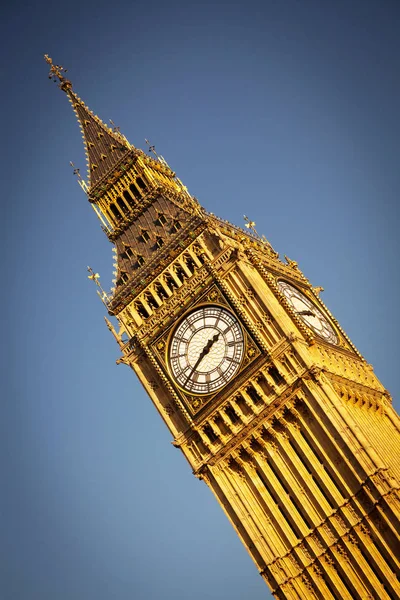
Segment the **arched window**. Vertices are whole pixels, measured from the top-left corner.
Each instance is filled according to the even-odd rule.
[[[146,293],[145,296],[147,302],[150,307],[154,309],[157,309],[158,307],[157,303],[155,299],[152,295],[151,293]]]
[[[113,216],[115,217],[116,221],[117,221],[121,220],[122,216],[115,205],[111,203],[110,206],[110,210]]]
[[[177,283],[176,282],[172,276],[170,274],[166,274],[165,279],[166,283],[170,289],[177,289],[178,287]]]
[[[240,421],[240,420],[237,414],[231,405],[229,405],[225,408],[225,412],[228,417],[233,424],[234,424]]]
[[[146,188],[146,184],[143,177],[139,177],[136,179],[136,183],[141,190],[145,190]]]
[[[176,232],[183,227],[182,226],[178,219],[174,219],[171,230],[173,231],[171,232]]]
[[[269,367],[268,368],[268,372],[269,374],[272,378],[275,384],[279,386],[283,384],[285,381],[284,379],[275,366],[271,366]]]
[[[181,266],[177,266],[176,268],[175,266],[175,272],[178,277],[182,283],[187,277],[187,276],[185,272]]]
[[[133,196],[138,200],[141,198],[141,195],[139,191],[135,185],[136,184],[132,184],[134,183],[130,184],[129,188]]]
[[[167,220],[163,212],[158,212],[157,218],[155,222],[156,225],[161,226],[165,224]]]
[[[262,398],[258,392],[257,392],[253,386],[250,386],[246,388],[246,392],[251,399],[255,405],[262,403]]]
[[[139,315],[144,319],[146,319],[150,316],[149,313],[145,307],[141,302],[137,302],[136,304],[135,302],[135,307]]]
[[[121,197],[117,197],[116,202],[118,206],[118,207],[123,214],[125,214],[127,213],[129,209],[128,208]]]
[[[196,265],[193,259],[190,255],[185,255],[184,257],[184,261],[187,267],[191,272],[192,273],[194,273],[196,266]]]
[[[126,245],[124,247],[124,253],[127,258],[132,259],[135,257],[134,253],[131,247]]]
[[[213,443],[217,442],[219,438],[218,437],[212,428],[208,423],[204,428],[203,430],[206,435],[211,443]]]
[[[168,298],[168,294],[167,293],[161,284],[162,283],[156,283],[154,287],[155,291],[157,294],[161,299],[165,299]]]
[[[132,203],[132,197],[127,190],[124,190],[123,193],[123,195],[125,199],[128,203],[130,206]]]
[[[201,264],[203,264],[207,261],[206,256],[204,250],[200,246],[196,245],[195,244],[194,249],[196,255]]]
[[[144,229],[141,229],[140,239],[144,242],[146,242],[150,239],[150,235],[148,231],[149,230]]]

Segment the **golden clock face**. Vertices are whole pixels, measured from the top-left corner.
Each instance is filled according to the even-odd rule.
[[[280,290],[285,296],[287,300],[297,314],[305,323],[309,327],[319,336],[329,343],[337,345],[339,340],[337,335],[329,321],[321,311],[311,302],[306,295],[301,292],[295,287],[284,281],[278,281],[277,283]]]
[[[240,366],[244,351],[244,340],[242,330],[236,317],[223,307],[211,305],[198,308],[185,317],[180,323],[172,336],[169,348],[169,363],[171,371],[178,385],[187,391],[196,394],[206,394],[214,392],[229,382],[237,372]]]

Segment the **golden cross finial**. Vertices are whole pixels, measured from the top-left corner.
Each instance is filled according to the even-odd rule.
[[[58,79],[60,82],[59,87],[64,91],[72,88],[72,83],[63,75],[68,71],[60,65],[54,64],[52,59],[49,55],[45,54],[44,56],[45,60],[50,66],[49,75],[49,79],[53,79],[54,83]]]
[[[97,291],[98,294],[100,298],[105,305],[108,300],[108,296],[106,292],[103,289],[100,283],[99,278],[100,280],[100,276],[99,274],[94,272],[92,268],[88,265],[87,270],[90,274],[88,278],[93,281],[99,289],[101,291]]]
[[[110,118],[109,121],[113,128],[113,132],[116,133],[120,133],[120,127],[115,125],[115,124]]]
[[[155,145],[152,145],[145,137],[145,141],[148,146],[149,146],[148,151],[153,153],[156,158],[160,162],[165,166],[170,169],[170,168],[167,162],[163,156],[157,154]],[[175,173],[173,175],[175,178]]]
[[[74,163],[71,161],[70,160],[70,165],[73,169],[73,174],[77,176],[78,179],[81,179],[82,177],[80,173],[80,169],[75,167]]]
[[[88,187],[86,183],[83,179],[81,174],[80,173],[80,169],[76,167],[72,161],[70,161],[70,165],[73,169],[73,173],[77,178],[79,184],[85,193],[88,193]]]
[[[155,149],[155,145],[151,145],[151,143],[145,137],[145,141],[148,146],[149,146],[148,151],[152,153],[158,158],[159,158]]]
[[[255,222],[250,220],[245,214],[244,217],[245,222],[246,220],[245,227],[247,228],[252,231],[252,232],[259,241],[266,246],[267,246],[269,250],[274,256],[278,256],[278,253],[275,252],[272,247],[270,243],[264,235],[260,236],[257,231],[255,227],[256,223]]]
[[[257,232],[255,228],[256,223],[255,222],[250,220],[245,214],[244,216],[244,220],[246,221],[245,226],[245,227],[249,229],[258,237],[260,237]]]

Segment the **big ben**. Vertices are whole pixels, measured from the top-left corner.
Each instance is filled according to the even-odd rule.
[[[119,131],[108,128],[77,96],[63,69],[46,56],[51,74],[70,100],[82,130],[88,161],[88,181],[81,183],[109,241],[113,244],[116,261],[116,282],[111,294],[100,291],[109,315],[117,322],[116,328],[107,317],[107,325],[119,344],[121,355],[118,362],[133,369],[171,433],[174,445],[182,451],[195,476],[206,483],[250,554],[258,570],[276,598],[391,599],[400,597],[399,569],[400,553],[400,464],[400,422],[387,391],[320,298],[319,288],[313,288],[294,260],[280,258],[266,238],[259,236],[249,219],[244,230],[204,210],[161,156],[151,157],[129,143]]]

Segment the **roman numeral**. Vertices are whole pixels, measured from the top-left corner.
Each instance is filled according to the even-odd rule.
[[[237,364],[239,364],[239,361],[232,357],[227,356],[226,355],[224,360]]]

